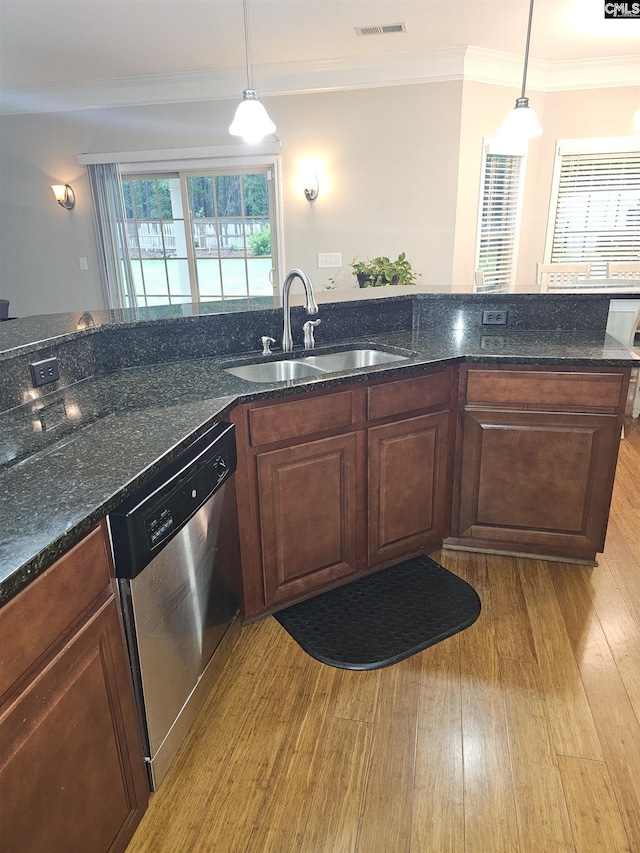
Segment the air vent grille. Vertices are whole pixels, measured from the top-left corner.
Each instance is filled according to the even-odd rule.
[[[394,24],[367,26],[355,27],[356,34],[359,36],[384,35],[393,33],[406,32],[406,24],[403,22]]]

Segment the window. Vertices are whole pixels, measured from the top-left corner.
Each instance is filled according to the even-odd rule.
[[[137,304],[144,307],[194,301],[191,290],[179,177],[146,176],[122,181],[127,228],[127,237]]]
[[[491,146],[486,144],[481,183],[479,221],[475,268],[482,274],[476,277],[475,292],[494,293],[508,292],[512,289],[515,276],[519,230],[521,215],[524,174],[524,155],[491,153]]]
[[[241,310],[274,306],[278,301],[279,268],[283,266],[281,202],[280,142],[251,146],[235,145],[78,155],[78,163],[87,167],[95,216],[105,305],[114,309],[147,309],[147,316]]]
[[[245,298],[255,303],[257,299],[267,299],[269,305],[273,305],[272,270],[274,266],[271,242],[271,228],[268,179],[265,172],[246,174],[219,174],[207,176],[189,176],[187,183],[196,276],[200,298],[204,300]]]
[[[223,172],[127,175],[122,181],[127,227],[127,238],[132,269],[136,303],[140,307],[208,302],[229,307],[244,308],[254,305],[272,306],[275,302],[272,280],[277,281],[272,243],[273,222],[270,194],[271,173],[268,168],[242,172],[228,170]]]
[[[640,147],[638,140],[621,138],[560,142],[558,147],[551,203],[545,260],[552,262],[591,262],[591,278],[605,277],[607,261],[640,261]]]

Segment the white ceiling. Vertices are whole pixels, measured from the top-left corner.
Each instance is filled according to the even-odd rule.
[[[180,75],[212,72],[238,75],[244,67],[242,0],[0,0],[0,85],[7,90],[111,80],[152,75]],[[249,0],[252,60],[256,74],[255,87],[260,91],[260,69],[295,62],[298,68],[367,60],[370,67],[377,56],[382,63],[426,52],[469,46],[523,56],[529,0]],[[530,59],[553,62],[612,57],[638,63],[640,79],[640,20],[604,20],[602,0],[535,0]],[[353,27],[406,22],[406,33],[358,37]]]

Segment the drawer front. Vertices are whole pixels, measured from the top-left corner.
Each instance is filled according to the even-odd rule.
[[[529,371],[470,369],[468,373],[466,399],[467,406],[501,405],[527,408],[556,409],[592,411],[597,410],[608,413],[615,413],[623,403],[624,377],[622,373],[544,372]]]
[[[313,434],[328,430],[350,426],[354,419],[354,394],[350,391],[291,401],[249,410],[249,432],[251,445],[256,446]]]
[[[78,617],[110,584],[110,573],[105,540],[101,528],[97,528],[56,562],[2,608],[0,623],[0,698],[44,654],[54,649],[56,643]]]
[[[439,406],[449,406],[451,389],[451,371],[443,371],[438,373],[390,382],[384,384],[371,387],[367,389],[367,415],[370,420],[385,418]]]

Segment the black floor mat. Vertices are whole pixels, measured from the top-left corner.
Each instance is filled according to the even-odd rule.
[[[404,659],[470,626],[479,617],[481,604],[477,593],[467,582],[445,569],[429,557],[421,556],[369,575],[278,612],[274,616],[300,646],[310,655],[323,663],[340,668],[362,670],[385,667]]]

